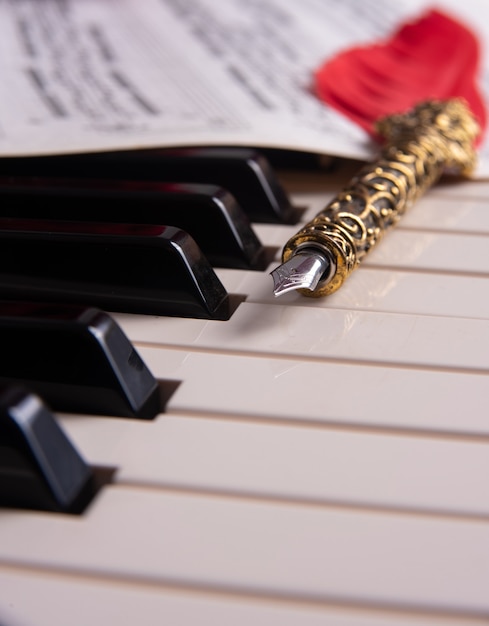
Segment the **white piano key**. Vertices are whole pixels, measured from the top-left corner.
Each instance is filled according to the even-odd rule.
[[[448,233],[413,231],[393,228],[365,258],[363,262],[365,266],[374,265],[396,269],[412,269],[470,274],[489,276],[489,237]]]
[[[98,626],[133,626],[138,623],[147,626],[161,626],[167,624],[174,626],[188,626],[196,624],[218,626],[321,626],[472,626],[473,620],[438,617],[368,610],[362,614],[353,607],[318,606],[305,603],[297,604],[290,602],[266,601],[261,598],[238,598],[225,595],[196,593],[188,590],[171,589],[160,586],[127,585],[116,580],[108,581],[97,578],[86,579],[53,574],[38,574],[24,570],[0,569],[0,586],[3,602],[0,598],[0,622],[6,626]]]
[[[273,247],[277,247],[280,251],[286,242],[302,225],[303,221],[301,220],[300,224],[294,226],[286,225],[258,224],[259,223],[253,224],[253,228],[263,245]]]
[[[489,236],[448,232],[438,232],[392,228],[369,253],[362,262],[362,266],[373,266],[388,267],[394,270],[403,269],[471,274],[489,276]],[[270,227],[270,225],[256,225],[254,228],[263,244],[268,246],[277,247],[281,251],[286,242],[299,230],[300,226],[292,226]]]
[[[399,223],[398,228],[404,228],[429,229],[449,232],[468,233],[489,235],[489,202],[485,199],[444,195],[429,194],[418,201],[415,206],[408,210]]]
[[[333,170],[299,172],[291,171],[281,172],[281,181],[293,199],[295,205],[301,207],[311,207],[312,213],[307,209],[308,219],[324,208],[333,198],[337,194],[347,186],[353,177],[357,175],[364,163],[343,161],[338,163]],[[427,191],[423,197],[418,200],[416,204],[424,204],[441,199],[448,202],[455,201],[473,201],[483,203],[487,202],[488,192],[487,181],[474,179],[455,179],[447,175]]]
[[[298,358],[359,361],[408,365],[423,367],[485,370],[489,369],[489,324],[486,320],[394,314],[365,311],[317,308],[285,305],[273,305],[243,302],[227,322],[197,320],[165,319],[158,323],[158,317],[141,325],[134,316],[117,316],[118,321],[133,341],[172,346],[181,345],[198,348],[270,355],[293,356]]]
[[[296,292],[290,292],[277,299],[273,293],[273,281],[268,273],[221,269],[217,271],[220,279],[230,293],[246,294],[247,302],[289,305],[297,305],[313,308],[338,308],[354,310],[369,310],[395,313],[476,318],[489,319],[489,277],[461,276],[390,270],[386,268],[380,269],[368,267],[361,267],[350,276],[341,289],[325,298],[308,298]]]
[[[68,516],[7,511],[0,516],[0,564],[50,568],[155,584],[169,584],[309,601],[351,603],[368,606],[430,611],[489,617],[489,523],[390,514],[362,513],[333,508],[292,506],[288,504],[246,501],[228,498],[177,494],[154,489],[140,489],[107,486],[82,519]]]
[[[262,423],[258,420],[247,423],[224,419],[193,418],[162,415],[151,424],[128,420],[64,416],[61,423],[90,465],[118,467],[115,482],[165,487],[293,501],[299,503],[338,503],[349,506],[430,512],[445,515],[489,517],[489,492],[479,477],[489,475],[489,440],[480,442],[389,434],[341,431],[329,429]]]
[[[487,186],[484,190],[477,181],[448,186],[444,185],[434,187],[405,212],[396,228],[411,228],[452,232],[480,234],[489,234],[489,216],[487,194]],[[301,224],[311,219],[330,202],[334,195],[327,189],[322,193],[303,193],[298,196],[296,202],[300,206],[308,207],[301,217]]]
[[[268,359],[264,357],[150,348],[141,345],[139,351],[156,377],[182,380],[181,384],[167,405],[168,411],[189,412],[203,415],[228,416],[285,421],[306,425],[315,424],[392,430],[458,434],[466,436],[487,436],[489,432],[489,421],[483,407],[488,396],[488,380],[486,374],[443,372],[393,367],[384,367],[346,363],[304,362],[281,358]]]
[[[443,179],[430,190],[426,197],[439,199],[441,197],[450,199],[477,200],[483,202],[487,200],[488,194],[488,180],[482,180],[473,179],[463,180],[454,180],[449,177]]]

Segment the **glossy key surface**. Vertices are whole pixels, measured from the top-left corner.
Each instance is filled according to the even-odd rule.
[[[94,488],[91,469],[82,458],[50,411],[38,396],[21,387],[15,386],[0,387],[0,507],[10,507],[69,512],[78,512],[84,507],[91,496]]]
[[[151,419],[161,410],[158,383],[125,334],[110,315],[98,309],[24,302],[0,301],[0,342],[2,354],[0,361],[0,384],[22,384],[40,395],[56,411],[79,412]]]
[[[233,195],[252,221],[277,223],[287,221],[291,218],[292,208],[287,195],[266,159],[254,150],[243,148],[187,148],[178,150],[154,150],[108,153],[1,159],[2,175],[64,176],[82,178],[93,178],[135,180],[150,180],[162,182],[204,183],[221,186]]]
[[[136,181],[29,177],[0,177],[0,217],[26,218],[117,223],[166,224],[180,228],[190,234],[213,266],[248,269],[263,269],[266,263],[265,250],[252,227],[247,216],[231,194],[222,188],[214,185],[174,183],[162,183],[151,181]]]
[[[129,311],[137,313],[225,319],[229,316],[228,294],[195,241],[184,231],[168,226],[70,222],[23,220],[0,219],[0,297],[52,301],[95,306],[106,310]]]

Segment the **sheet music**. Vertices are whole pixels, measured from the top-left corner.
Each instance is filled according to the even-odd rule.
[[[295,149],[358,158],[370,158],[374,149],[365,133],[320,101],[310,91],[312,72],[322,61],[347,46],[375,41],[390,34],[405,18],[418,16],[427,3],[423,0],[391,2],[387,0],[346,0],[333,4],[316,0],[229,0],[221,4],[208,0],[67,0],[0,0],[0,40],[3,92],[0,101],[0,155],[35,154],[144,147],[198,145],[246,145]],[[481,5],[465,2],[463,7],[451,7],[474,28],[479,29]],[[489,148],[487,140],[481,151],[480,176],[489,173]],[[485,67],[484,90],[489,93],[489,75]]]

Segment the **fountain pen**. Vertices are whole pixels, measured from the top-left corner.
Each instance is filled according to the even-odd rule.
[[[422,102],[406,113],[390,115],[379,120],[375,128],[383,143],[378,159],[362,168],[345,189],[286,243],[282,253],[282,264],[271,272],[275,297],[295,289],[306,296],[321,297],[335,292],[375,245],[381,240],[386,231],[395,225],[410,206],[445,173],[468,177],[476,167],[477,157],[474,143],[481,129],[464,99],[454,98],[445,101],[433,100]]]

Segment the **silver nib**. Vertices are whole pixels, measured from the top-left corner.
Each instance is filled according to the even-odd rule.
[[[307,289],[313,292],[324,274],[330,273],[331,267],[331,263],[324,253],[311,247],[298,252],[284,263],[271,272],[274,284],[274,295],[277,297],[285,293],[298,289]]]

